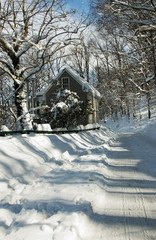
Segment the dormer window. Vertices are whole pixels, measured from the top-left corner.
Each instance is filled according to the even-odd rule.
[[[70,89],[70,82],[68,77],[65,77],[61,79],[61,84],[63,89]]]

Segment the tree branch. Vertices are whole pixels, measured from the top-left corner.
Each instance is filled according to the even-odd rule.
[[[127,3],[116,0],[114,0],[113,3],[115,5],[120,5],[130,8],[137,10],[143,10],[152,12],[156,12],[155,8],[150,8],[142,6],[138,6],[127,4]]]

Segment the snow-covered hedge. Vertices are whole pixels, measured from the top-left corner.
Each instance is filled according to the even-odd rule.
[[[56,101],[54,102],[52,107],[50,111],[45,113],[42,118],[42,122],[45,123],[49,123],[52,129],[57,128],[69,128],[78,126],[80,124],[80,120],[85,122],[85,120],[88,114],[92,112],[93,110],[90,103],[88,102],[80,101],[79,97],[76,92],[72,92],[68,90],[63,90],[61,88],[57,95]]]

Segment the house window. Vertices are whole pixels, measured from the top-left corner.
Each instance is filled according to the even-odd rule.
[[[62,77],[62,88],[65,89],[70,89],[70,82],[68,77],[64,77],[63,79]]]

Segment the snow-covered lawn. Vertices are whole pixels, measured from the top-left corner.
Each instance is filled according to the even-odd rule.
[[[152,240],[156,239],[156,122],[152,120],[141,125],[132,123],[126,124],[114,122],[109,122],[99,130],[60,135],[37,135],[33,134],[2,137],[0,139],[0,240],[7,240],[107,240]]]

